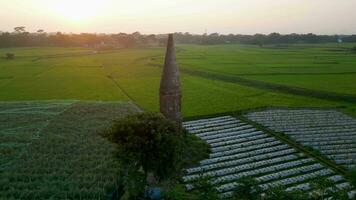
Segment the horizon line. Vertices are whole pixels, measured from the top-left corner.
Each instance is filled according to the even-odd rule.
[[[252,33],[222,33],[216,32],[196,33],[185,31],[186,32],[181,31],[171,32],[162,33],[164,32],[153,33],[141,32],[139,31],[127,32],[78,32],[55,31],[53,31],[47,32],[43,29],[36,29],[38,30],[44,30],[44,33],[49,34],[55,34],[59,33],[71,35],[69,34],[90,34],[101,35],[128,34],[139,33],[142,35],[157,35],[180,34],[184,34],[188,33],[192,35],[194,35],[201,36],[206,34],[209,35],[213,34],[226,35],[252,35],[250,36],[257,35],[268,35],[276,33],[282,35],[290,35],[294,34],[301,35],[306,35],[311,34],[321,36],[347,36],[356,35],[356,33],[332,33],[334,34],[326,33],[302,32],[295,32],[283,33],[276,31],[272,32],[258,33],[260,32]],[[0,30],[0,33],[15,33],[14,29],[10,31],[6,30]],[[37,33],[37,31],[33,30],[29,31],[25,32],[32,33]]]

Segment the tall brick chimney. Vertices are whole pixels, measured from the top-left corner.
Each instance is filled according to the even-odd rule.
[[[168,34],[168,40],[165,61],[160,87],[160,112],[167,118],[171,120],[176,122],[180,127],[182,126],[181,107],[181,99],[182,97],[181,90],[178,67],[176,61],[175,47],[173,38],[173,34]]]

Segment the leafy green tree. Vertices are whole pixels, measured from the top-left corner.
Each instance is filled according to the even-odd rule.
[[[243,177],[236,182],[237,186],[234,191],[233,194],[233,199],[238,200],[249,200],[260,199],[260,194],[262,191],[262,190],[258,185],[258,181],[255,179],[251,177]]]
[[[176,173],[178,164],[182,150],[182,145],[183,135],[177,125],[165,118],[161,114],[151,113],[139,113],[116,121],[109,131],[103,133],[103,136],[107,138],[112,142],[117,144],[118,154],[119,159],[126,170],[123,173],[126,178],[125,181],[127,188],[131,195],[136,196],[142,194],[145,183],[151,185],[158,184],[159,182],[167,179]]]

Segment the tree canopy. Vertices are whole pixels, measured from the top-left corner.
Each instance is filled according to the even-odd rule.
[[[102,46],[116,48],[127,48],[147,46],[162,46],[165,44],[167,35],[163,34],[150,34],[146,35],[138,32],[130,33],[101,34],[87,33],[82,33],[78,34],[57,32],[53,33],[46,33],[45,30],[41,29],[33,33],[28,32],[24,26],[18,26],[20,27],[15,27],[13,32],[0,32],[0,48],[5,47],[47,46],[69,46],[102,47]],[[204,35],[177,32],[174,35],[176,43],[187,44],[249,44],[261,46],[271,44],[313,43],[333,43],[342,41],[345,42],[356,42],[356,35],[316,35],[311,33],[305,34],[298,34],[294,33],[290,34],[281,34],[277,33],[248,35],[238,34],[217,34],[219,33],[203,34]]]
[[[174,123],[163,117],[163,115],[154,113],[141,113],[126,117],[115,122],[111,129],[104,135],[111,141],[117,144],[120,158],[126,162],[130,167],[138,170],[142,168],[145,174],[152,173],[159,179],[162,180],[166,179],[171,174],[175,172],[176,163],[178,159],[178,155],[181,150],[182,135],[178,126]]]

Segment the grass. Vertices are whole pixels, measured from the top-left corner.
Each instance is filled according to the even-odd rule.
[[[44,56],[63,55],[71,54],[76,53],[89,53],[93,51],[89,49],[79,48],[71,48],[51,47],[27,47],[25,48],[0,48],[0,53],[1,55],[5,55],[7,53],[15,53],[16,58],[17,57],[25,57],[36,58],[39,56],[43,57]]]
[[[281,48],[260,48],[248,46],[212,46],[191,48],[181,54],[183,69],[194,70],[233,76],[246,79],[255,80],[284,85],[291,87],[299,87],[343,94],[355,94],[354,89],[355,83],[351,81],[355,78],[356,66],[356,56],[350,52],[347,45],[320,45],[314,46],[308,45],[301,48],[297,45],[292,45]],[[201,58],[193,58],[188,56],[194,54],[200,54]],[[341,51],[333,51],[335,50],[343,50]]]
[[[353,44],[338,44],[304,45],[273,45],[262,47],[243,45],[214,45],[210,46],[188,45],[178,45],[177,50],[177,60],[181,69],[181,76],[183,91],[183,111],[184,117],[188,117],[270,106],[301,107],[344,107],[346,112],[355,113],[356,105],[354,101],[348,102],[338,98],[323,98],[327,96],[355,96],[356,59],[355,55],[349,51]],[[122,49],[94,54],[91,49],[77,48],[57,48],[43,47],[41,48],[26,48],[0,49],[0,53],[11,52],[19,56],[13,60],[0,59],[0,91],[0,101],[39,100],[74,99],[83,100],[119,101],[133,101],[147,111],[158,111],[158,91],[164,55],[164,48]],[[244,80],[252,84],[235,81],[227,81],[226,78]],[[211,77],[198,75],[202,72]],[[270,87],[265,87],[263,83],[268,83]],[[212,75],[220,78],[211,78]]]
[[[276,83],[285,85],[293,87],[294,86],[311,89],[337,93],[348,94],[356,95],[356,90],[354,90],[355,87],[354,82],[356,75],[356,73],[347,73],[343,74],[331,74],[299,75],[281,75],[275,76],[271,75],[259,76],[251,76],[247,78],[251,79],[271,83]],[[356,65],[355,68],[356,71]]]

